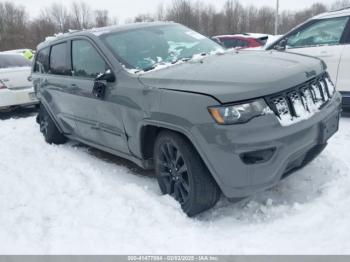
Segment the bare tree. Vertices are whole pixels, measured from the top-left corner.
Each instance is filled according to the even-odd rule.
[[[109,15],[108,10],[95,10],[95,27],[102,27],[106,26],[111,25],[111,21]]]
[[[164,4],[162,3],[160,3],[157,9],[156,16],[156,20],[161,21],[165,19],[165,11]]]
[[[47,36],[51,36],[58,32],[56,25],[50,18],[44,15],[41,15],[30,23],[28,26],[28,31],[31,33],[27,36],[30,41],[30,45],[26,47],[28,47],[35,48],[37,44],[45,40]]]
[[[68,12],[66,7],[61,4],[54,3],[49,7],[41,11],[41,18],[48,20],[55,24],[56,30],[60,32],[66,32],[71,26],[72,19]]]
[[[0,3],[0,50],[12,49],[17,48],[21,48],[25,46],[28,42],[26,36],[27,32],[26,27],[28,19],[28,16],[23,6],[17,6],[10,2],[6,2],[4,3]]]
[[[151,22],[155,21],[155,19],[152,15],[148,14],[140,14],[138,15],[134,18],[134,22]]]
[[[117,17],[111,17],[108,10],[92,10],[84,1],[74,2],[68,7],[59,3],[53,4],[46,8],[42,9],[40,15],[30,20],[28,15],[24,7],[16,5],[10,2],[0,2],[0,50],[29,47],[33,48],[47,37],[59,32],[66,32],[70,29],[85,29],[106,26],[119,23]],[[273,8],[265,6],[261,7],[252,6],[243,6],[241,0],[226,0],[221,11],[217,11],[213,5],[204,3],[203,0],[173,0],[165,4],[160,4],[153,14],[140,14],[135,17],[128,20],[128,22],[138,22],[162,20],[174,21],[183,24],[208,36],[248,32],[273,33],[275,16]],[[291,11],[286,10],[281,12],[279,22],[280,33],[284,33],[313,16],[331,9],[338,9],[350,6],[350,0],[335,0],[333,4],[325,5],[321,3],[316,3],[305,9],[298,11]]]
[[[73,1],[71,10],[72,20],[72,24],[73,28],[71,29],[87,29],[93,26],[92,19],[91,10],[89,6],[84,2],[74,2]]]
[[[332,10],[336,10],[348,7],[350,7],[350,0],[338,0],[332,4],[331,7]]]

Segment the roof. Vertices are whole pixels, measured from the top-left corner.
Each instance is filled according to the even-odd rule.
[[[336,10],[320,14],[312,18],[313,19],[325,19],[339,17],[346,16],[350,16],[350,7],[346,7],[348,8],[339,9],[341,10]]]
[[[117,25],[105,27],[96,28],[80,30],[71,30],[71,31],[67,33],[63,33],[55,34],[57,35],[51,37],[47,37],[46,40],[38,45],[38,48],[42,48],[52,44],[66,38],[76,36],[93,36],[97,37],[108,33],[118,32],[136,29],[149,27],[166,25],[173,24],[177,24],[173,22],[141,22],[139,23],[133,23],[121,25]]]

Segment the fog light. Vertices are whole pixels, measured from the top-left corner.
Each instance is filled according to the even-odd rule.
[[[244,153],[241,154],[240,157],[243,162],[248,165],[259,164],[267,162],[271,159],[274,154],[276,150],[276,148],[271,148],[267,149],[255,151]]]

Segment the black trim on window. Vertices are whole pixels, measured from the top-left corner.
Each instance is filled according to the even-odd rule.
[[[343,44],[350,44],[350,16],[346,27],[346,28],[344,32],[340,43]]]

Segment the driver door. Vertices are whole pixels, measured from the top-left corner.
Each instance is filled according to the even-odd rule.
[[[127,138],[125,134],[119,105],[108,100],[108,97],[112,90],[116,89],[117,85],[116,81],[106,81],[103,83],[105,91],[101,97],[97,97],[93,92],[96,78],[109,70],[112,72],[111,68],[98,50],[88,39],[76,39],[71,41],[72,78],[70,88],[74,101],[71,106],[74,113],[76,124],[78,131],[78,136],[84,140],[103,147],[125,153],[129,153],[129,149],[127,145]]]
[[[348,16],[328,19],[318,20],[313,21],[288,35],[287,40],[286,51],[294,53],[303,54],[317,57],[323,60],[327,64],[328,70],[333,81],[337,83],[339,65],[344,46],[342,43],[344,32],[349,19]]]

